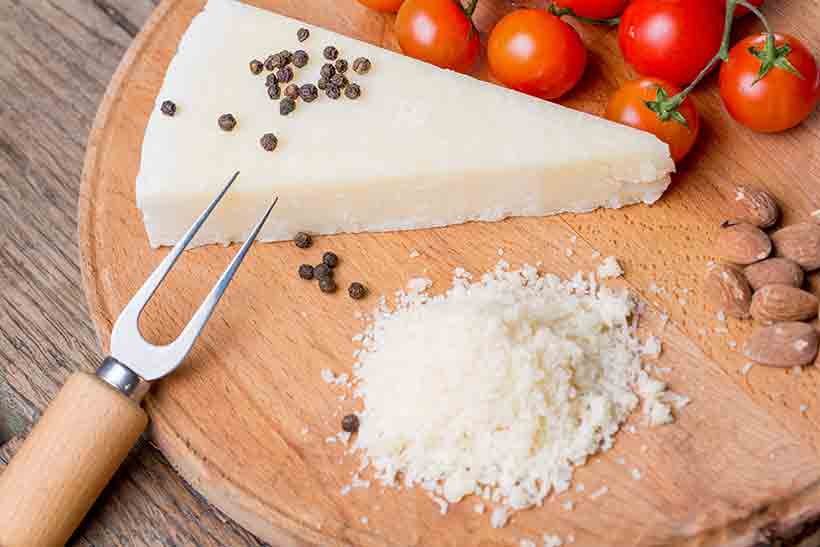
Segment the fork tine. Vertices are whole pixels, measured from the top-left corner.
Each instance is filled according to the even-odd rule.
[[[126,307],[126,310],[135,306],[139,312],[143,309],[174,265],[177,260],[226,193],[239,175],[238,170],[229,180],[221,191],[200,215],[193,224],[148,278],[140,289],[132,298]]]
[[[258,235],[278,201],[277,196],[257,223],[231,262],[176,340],[170,344],[169,348],[181,361],[189,351],[210,317],[212,313]]]

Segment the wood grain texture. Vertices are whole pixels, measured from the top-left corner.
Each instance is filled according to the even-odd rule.
[[[0,0],[0,183],[0,468],[19,443],[2,444],[9,437],[23,435],[74,370],[91,371],[103,357],[84,304],[76,239],[79,184],[86,139],[105,87],[134,35],[154,8],[155,0]],[[152,445],[140,443],[68,545],[87,547],[114,546],[222,546],[259,547],[264,544],[212,507],[184,483]]]
[[[28,436],[7,468],[0,476],[0,521],[6,523],[0,530],[0,545],[7,547],[25,547],[33,545],[65,545],[147,426],[148,418],[141,406],[91,374],[78,372],[71,376]]]
[[[787,222],[802,218],[820,205],[820,121],[816,115],[799,128],[781,135],[757,136],[733,124],[722,109],[711,79],[695,97],[707,123],[700,142],[662,201],[657,206],[392,234],[341,235],[321,239],[308,254],[284,243],[259,246],[251,254],[184,368],[161,383],[148,400],[152,438],[193,486],[251,531],[278,545],[517,545],[521,537],[575,533],[578,545],[750,545],[765,538],[768,530],[792,526],[820,513],[816,387],[819,372],[811,368],[799,376],[756,367],[748,377],[738,373],[745,360],[730,346],[749,332],[750,323],[729,322],[727,335],[699,290],[714,231],[723,217],[723,198],[738,181],[764,185],[782,201]],[[506,529],[495,530],[466,503],[452,508],[445,519],[423,493],[355,490],[344,498],[339,492],[357,463],[323,440],[338,430],[339,409],[354,406],[320,380],[320,369],[349,370],[357,324],[352,313],[373,306],[310,290],[293,274],[298,264],[332,247],[344,260],[339,282],[365,278],[374,292],[388,294],[425,269],[440,291],[457,265],[480,273],[496,262],[498,247],[513,264],[543,260],[547,270],[565,275],[596,267],[593,251],[620,256],[627,271],[627,282],[651,307],[645,327],[661,334],[666,346],[660,365],[673,368],[667,380],[694,400],[675,426],[621,435],[616,448],[575,475],[591,491],[606,483],[611,492],[598,500],[569,493],[579,506],[569,513],[556,502],[517,515]],[[90,311],[105,346],[113,319],[165,252],[149,249],[133,197],[142,132],[166,67],[180,37],[203,2],[168,0],[159,7],[130,49],[109,88],[90,140],[81,199],[81,244]],[[147,311],[143,331],[154,341],[168,340],[181,328],[234,251],[210,246],[187,253]],[[353,0],[321,1],[270,0],[253,3],[378,44],[395,47],[388,18],[365,10]],[[631,75],[619,58],[612,30],[581,28],[592,57],[586,77],[564,104],[599,114],[611,89]],[[820,48],[820,7],[773,1],[768,6],[773,22]],[[478,13],[479,28],[485,32],[512,4],[486,0]],[[620,456],[642,471],[643,479],[635,482],[615,460]],[[663,312],[672,318],[665,328],[658,318]],[[646,290],[654,283],[667,289],[661,293]],[[572,257],[563,252],[577,236]],[[423,256],[411,260],[409,249],[418,249]]]

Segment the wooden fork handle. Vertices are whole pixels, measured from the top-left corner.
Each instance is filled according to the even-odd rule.
[[[148,418],[140,405],[95,376],[83,373],[74,373],[43,415],[5,471],[0,476],[0,547],[48,547],[64,545],[77,527],[147,426]]]

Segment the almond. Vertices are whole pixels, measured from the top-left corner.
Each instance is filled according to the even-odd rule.
[[[754,186],[744,184],[735,186],[733,195],[726,196],[731,214],[729,224],[747,223],[762,228],[768,228],[775,225],[780,217],[780,209],[774,197],[766,191]]]
[[[708,269],[704,282],[704,288],[707,299],[728,315],[738,318],[747,318],[750,314],[749,310],[752,298],[752,292],[748,282],[739,268],[726,264],[716,264]]]
[[[760,322],[787,321],[801,321],[810,319],[817,316],[819,302],[817,297],[811,293],[788,285],[768,285],[761,288],[754,293],[750,309],[751,316]]]
[[[716,239],[717,255],[725,261],[735,264],[744,265],[755,263],[768,257],[772,249],[772,243],[768,236],[762,230],[748,223],[732,224],[723,223]]]
[[[777,255],[788,258],[799,264],[805,271],[811,271],[820,268],[820,224],[804,222],[779,229],[772,234],[771,238]]]
[[[789,367],[806,365],[812,362],[818,351],[818,335],[815,329],[809,324],[797,322],[786,322],[756,329],[744,344],[744,355],[758,364],[779,367]]]
[[[760,262],[747,266],[744,270],[745,277],[753,290],[757,290],[766,285],[778,284],[779,285],[788,285],[798,288],[802,286],[805,278],[804,272],[797,263],[786,258],[769,258]]]

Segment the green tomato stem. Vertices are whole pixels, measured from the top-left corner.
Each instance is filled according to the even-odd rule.
[[[468,18],[472,19],[472,17],[476,9],[478,2],[478,0],[471,0],[471,1],[467,8],[464,8],[464,11]]]
[[[726,6],[724,28],[720,49],[693,81],[684,89],[679,93],[670,98],[663,106],[671,110],[680,106],[688,95],[692,92],[699,82],[709,73],[716,63],[727,60],[731,41],[731,32],[733,24],[735,10],[738,4],[746,4],[745,0],[726,0]]]
[[[582,22],[589,24],[609,26],[617,26],[620,22],[620,17],[616,17],[604,19],[595,19],[577,15],[571,8],[557,6],[552,2],[548,7],[548,11],[552,14],[558,17],[569,15]]]

